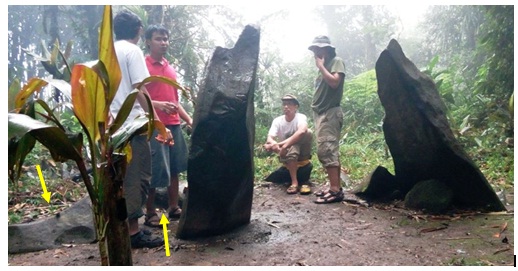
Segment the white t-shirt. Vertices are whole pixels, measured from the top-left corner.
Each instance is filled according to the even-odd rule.
[[[110,110],[114,118],[115,118],[126,98],[133,89],[133,85],[141,82],[150,75],[147,68],[142,50],[136,45],[125,40],[117,40],[114,44],[115,49],[122,75],[121,81],[117,92],[110,106]],[[136,99],[132,110],[125,123],[126,124],[140,115],[145,113],[139,102]]]
[[[268,133],[270,135],[278,138],[278,141],[282,141],[288,138],[294,134],[298,129],[299,124],[307,124],[307,118],[304,114],[296,113],[295,117],[291,122],[287,122],[284,115],[277,117],[273,120],[272,124]]]

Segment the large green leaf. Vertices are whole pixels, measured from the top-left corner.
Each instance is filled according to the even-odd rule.
[[[40,116],[44,117],[46,120],[51,121],[59,128],[63,130],[66,130],[55,115],[53,111],[49,106],[49,105],[42,100],[38,99],[33,103],[40,105],[41,108],[47,112],[47,115],[40,113]]]
[[[109,129],[109,134],[114,135],[119,132],[119,130],[125,122],[131,111],[138,95],[140,91],[138,89],[134,89],[126,98],[114,121]],[[148,133],[148,138],[152,137],[153,130],[156,128],[163,137],[166,137],[166,133],[165,126],[160,121],[156,120],[152,110],[149,111],[148,116],[143,119],[149,120],[147,129]],[[148,95],[144,95],[149,108],[152,108],[152,101]]]
[[[52,156],[55,161],[65,161],[69,159],[76,161],[78,161],[82,159],[81,153],[82,143],[81,135],[67,135],[64,131],[57,127],[49,125],[40,121],[34,119],[24,114],[8,113],[8,136],[10,143],[16,141],[16,139],[24,137],[28,133],[50,150]],[[15,164],[15,161],[9,161],[8,164]]]
[[[124,148],[131,138],[135,135],[144,133],[147,130],[148,118],[144,116],[139,116],[133,120],[123,127],[117,130],[111,137],[111,144],[115,150]]]
[[[148,139],[151,138],[154,129],[157,129],[162,136],[166,138],[166,128],[164,124],[155,118],[152,110],[151,109],[147,116],[140,116],[130,122],[125,127],[121,128],[131,111],[136,100],[136,98],[140,91],[138,89],[134,89],[126,98],[118,113],[116,118],[110,127],[109,134],[112,135],[112,144],[116,150],[123,147],[135,133],[142,133],[147,131]],[[151,108],[152,104],[150,97],[148,95],[144,95],[149,108]]]
[[[119,111],[114,121],[111,125],[109,129],[109,134],[113,135],[114,134],[120,129],[130,114],[137,97],[139,90],[138,89],[134,89],[126,98]]]
[[[59,79],[46,79],[47,83],[52,86],[59,90],[68,100],[71,100],[71,86],[67,81]],[[70,75],[67,76],[70,77]]]
[[[9,179],[14,182],[19,178],[22,166],[27,156],[33,149],[36,141],[30,134],[26,134],[20,138],[13,137],[9,139],[8,148],[8,171]]]
[[[174,87],[183,91],[185,91],[183,87],[175,80],[167,77],[157,75],[153,75],[144,79],[138,86],[139,89],[140,87],[140,86],[144,85],[150,82],[160,82],[168,84],[174,86]]]
[[[168,84],[172,86],[173,86],[179,90],[181,90],[182,94],[185,98],[190,100],[190,97],[193,97],[192,93],[188,93],[188,91],[192,91],[193,90],[188,90],[183,87],[175,80],[167,77],[156,75],[152,75],[143,80],[139,85],[140,86],[144,84],[146,84],[150,82],[160,82]]]

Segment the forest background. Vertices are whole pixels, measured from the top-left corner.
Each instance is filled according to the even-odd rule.
[[[297,12],[282,8],[269,10],[251,22],[261,26],[261,42],[255,99],[256,134],[255,139],[255,177],[257,186],[273,170],[279,166],[277,158],[261,149],[272,119],[282,114],[280,97],[287,93],[295,94],[301,102],[300,112],[306,114],[313,128],[310,105],[313,94],[313,81],[317,74],[313,58],[307,48],[314,36],[324,34],[329,36],[346,64],[346,82],[342,104],[345,119],[340,144],[342,171],[350,177],[343,181],[348,190],[359,183],[380,164],[393,173],[392,160],[382,132],[384,111],[377,95],[377,85],[374,66],[379,55],[391,39],[397,39],[406,55],[421,70],[433,78],[448,110],[447,115],[452,131],[498,193],[509,193],[514,191],[514,6],[476,6],[472,5],[426,6],[417,24],[410,26],[403,24],[402,16],[392,7],[367,5],[341,6],[321,6],[305,6],[310,24],[295,24],[285,20]],[[42,62],[51,61],[55,47],[59,47],[70,65],[97,59],[98,29],[104,6],[85,5],[67,6],[24,6],[8,5],[8,111],[12,110],[14,97],[23,84],[33,77],[50,77],[49,73],[42,67]],[[182,105],[193,115],[193,103],[202,83],[205,67],[216,46],[231,48],[246,24],[251,23],[239,8],[228,6],[192,5],[164,6],[113,6],[114,13],[124,8],[130,9],[141,17],[145,25],[161,23],[171,30],[168,60],[177,68],[181,85],[191,88],[192,92],[182,98]],[[16,182],[9,182],[8,223],[28,222],[63,209],[85,195],[84,184],[71,181],[77,172],[72,164],[54,162],[47,150],[38,143],[35,151],[30,154],[25,163],[27,172]],[[39,94],[59,111],[61,120],[72,132],[80,132],[80,126],[70,110],[68,103],[58,91],[49,87]],[[38,164],[42,166],[49,191],[53,193],[50,206],[42,199],[40,183],[33,167]],[[292,50],[298,52],[302,47],[305,54],[292,56],[282,47],[294,33],[303,40]],[[312,159],[315,167],[311,177],[316,184],[325,182],[325,173],[315,155]],[[308,25],[320,27],[309,29]]]

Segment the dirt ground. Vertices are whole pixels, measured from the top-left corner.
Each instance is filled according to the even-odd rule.
[[[164,247],[153,249],[133,249],[133,264],[137,266],[326,266],[435,266],[458,265],[515,266],[514,251],[514,209],[513,194],[508,194],[508,212],[487,214],[468,212],[437,216],[427,215],[403,208],[401,201],[384,204],[365,204],[352,201],[323,205],[313,204],[314,196],[287,195],[283,186],[275,184],[264,184],[255,188],[251,222],[246,226],[224,235],[189,241],[176,239],[174,234],[179,222],[169,224],[170,257],[166,256]],[[77,244],[44,251],[12,255],[8,255],[8,266],[91,266],[100,265],[100,261],[97,244]],[[162,229],[152,229],[157,234],[163,235]]]

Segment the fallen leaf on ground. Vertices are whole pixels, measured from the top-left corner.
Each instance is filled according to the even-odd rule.
[[[356,227],[350,228],[345,228],[348,230],[362,230],[366,229],[372,225],[372,223],[370,223]]]
[[[420,230],[420,233],[424,233],[436,231],[443,230],[449,227],[445,226],[438,226],[440,227],[428,228],[427,228]]]
[[[493,253],[493,255],[494,255],[498,254],[502,252],[508,251],[511,249],[509,248],[504,248],[506,249],[501,249]]]
[[[278,228],[280,227],[276,225],[269,222],[267,222],[267,225],[277,228]]]
[[[498,238],[500,238],[500,236],[507,228],[507,222],[504,222],[503,224],[498,227],[500,227],[500,231],[494,234],[493,237]]]

